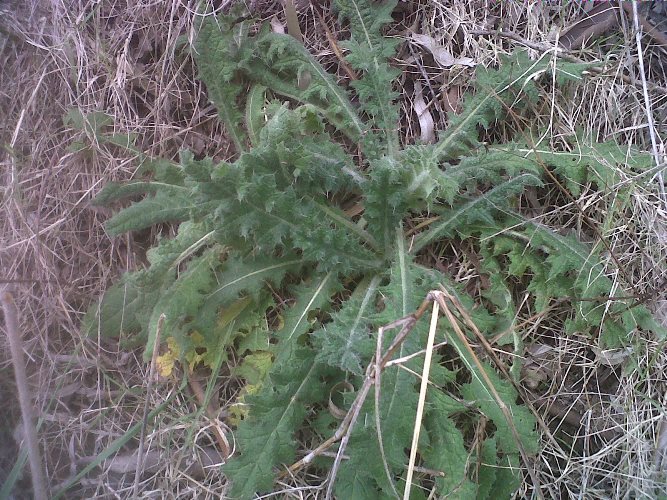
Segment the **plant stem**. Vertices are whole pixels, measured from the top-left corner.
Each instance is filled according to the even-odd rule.
[[[46,484],[39,447],[31,398],[26,374],[22,340],[19,331],[17,309],[12,296],[9,291],[3,289],[0,293],[0,301],[2,305],[6,330],[9,341],[23,423],[25,444],[27,448],[30,467],[34,498],[38,500],[48,500]]]

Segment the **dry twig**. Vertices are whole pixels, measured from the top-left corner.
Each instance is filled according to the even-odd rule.
[[[44,500],[48,499],[46,482],[39,448],[37,428],[36,429],[32,400],[26,374],[22,340],[19,330],[17,309],[10,291],[2,290],[0,294],[0,299],[4,313],[5,328],[9,341],[23,423],[23,431],[25,443],[27,448],[32,480],[34,499],[39,500]]]
[[[137,458],[137,467],[135,473],[133,495],[137,499],[139,492],[140,477],[144,469],[144,450],[146,429],[148,422],[148,408],[151,392],[156,376],[156,368],[162,330],[163,325],[166,317],[165,314],[161,314],[157,322],[156,333],[153,349],[146,392],[146,397],[144,404],[142,421]]]
[[[380,349],[376,349],[376,358],[367,368],[364,382],[344,419],[332,437],[328,439],[300,460],[289,467],[282,475],[291,474],[310,464],[316,457],[324,454],[333,444],[340,441],[335,460],[329,473],[325,498],[330,499],[333,494],[333,486],[348,443],[362,407],[372,386],[376,385],[376,426],[379,404],[377,391],[380,381],[379,373],[387,366],[396,350],[402,343],[432,302],[436,302],[438,307],[434,306],[433,313],[434,319],[441,308],[457,336],[469,352],[484,380],[484,384],[507,420],[510,429],[516,439],[518,448],[532,481],[537,497],[542,498],[539,478],[531,467],[527,454],[523,447],[509,410],[486,373],[453,314],[445,301],[445,297],[453,304],[464,319],[467,326],[471,328],[508,381],[512,383],[537,419],[541,428],[546,429],[549,436],[548,429],[521,390],[509,375],[484,336],[480,332],[461,304],[443,288],[441,291],[430,291],[416,312],[382,327],[378,331],[378,339],[382,338],[384,331],[397,328],[401,328],[388,349],[380,356]],[[419,435],[418,429],[422,407],[418,411],[410,463],[408,471],[414,471],[414,458],[412,454],[416,453],[415,441]],[[429,345],[433,344],[435,328],[432,320],[431,330],[429,334]],[[422,381],[422,392],[425,392],[425,386],[428,382],[427,372]],[[423,405],[423,395],[420,394],[420,406]],[[409,480],[405,487],[409,496]],[[429,348],[425,351],[428,359]],[[382,439],[380,433],[378,439]]]
[[[642,86],[645,110],[654,159],[655,163],[658,165],[662,163],[660,155],[658,151],[657,136],[651,103],[648,92],[648,87],[644,65],[644,61],[643,50],[641,40],[641,32],[639,15],[637,9],[637,1],[633,0],[632,5],[632,12],[635,30],[638,61]],[[665,190],[663,179],[663,170],[660,169],[657,174],[659,189],[663,202],[667,204],[667,197]]]

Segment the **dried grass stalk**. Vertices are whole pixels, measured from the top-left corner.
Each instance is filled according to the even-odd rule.
[[[27,378],[23,353],[23,345],[18,325],[18,315],[16,306],[10,292],[6,290],[1,290],[0,295],[4,316],[5,328],[9,341],[23,423],[24,437],[28,452],[34,498],[38,500],[47,500],[47,490],[38,441],[33,408]]]

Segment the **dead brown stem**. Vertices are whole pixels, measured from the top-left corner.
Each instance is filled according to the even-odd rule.
[[[34,497],[37,500],[44,500],[48,499],[45,476],[42,467],[41,453],[39,449],[37,427],[36,429],[33,407],[25,367],[25,362],[23,354],[23,346],[18,324],[18,312],[11,293],[3,289],[0,293],[0,299],[4,313],[5,328],[9,341],[23,423],[24,438],[28,453]]]
[[[165,315],[161,314],[158,320],[152,356],[147,385],[146,396],[144,403],[143,413],[137,457],[137,467],[135,472],[133,496],[138,498],[139,492],[140,477],[144,470],[144,455],[145,435],[148,422],[148,406],[154,380],[156,378],[155,371],[157,363],[162,328],[165,320]]]

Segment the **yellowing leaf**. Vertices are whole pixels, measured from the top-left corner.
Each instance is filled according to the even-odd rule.
[[[246,394],[244,389],[238,397],[236,402],[229,407],[228,412],[228,416],[225,422],[230,426],[236,428],[242,421],[247,415],[249,410],[245,402],[245,396]]]
[[[180,353],[177,343],[173,337],[169,337],[167,340],[168,349],[164,354],[157,357],[157,369],[159,374],[164,377],[171,377],[176,361],[179,357]]]
[[[196,330],[189,333],[189,339],[193,348],[184,355],[185,359],[188,363],[189,368],[192,370],[199,364],[210,367],[215,363],[217,344],[211,345],[211,340],[206,338],[200,331]],[[221,310],[217,317],[216,327],[216,331],[221,331],[232,323],[245,309],[251,303],[251,299],[247,297],[237,300],[227,307]]]
[[[242,364],[234,370],[234,374],[245,379],[247,383],[246,388],[247,388],[261,384],[273,363],[273,356],[270,352],[264,351],[259,351],[245,357],[245,358]]]
[[[189,368],[192,370],[200,363],[210,367],[212,363],[208,359],[208,348],[205,339],[201,333],[197,331],[192,331],[189,336],[193,346],[192,350],[185,354],[185,358],[188,362]]]
[[[237,426],[248,413],[248,408],[245,403],[245,397],[259,392],[268,373],[273,364],[273,354],[267,351],[258,351],[246,356],[242,364],[234,369],[234,374],[245,379],[246,383],[239,395],[236,401],[229,409],[229,414],[228,423],[233,426]]]

